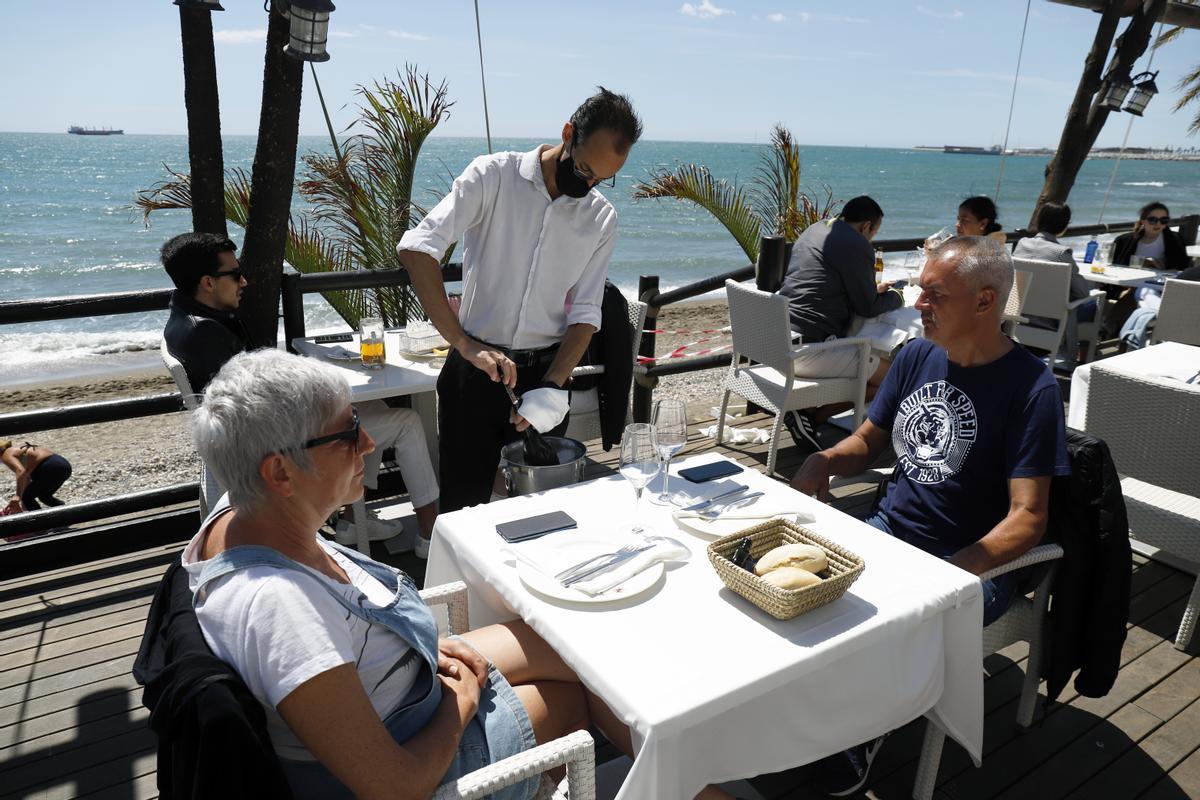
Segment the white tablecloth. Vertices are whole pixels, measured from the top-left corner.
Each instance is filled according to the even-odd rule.
[[[675,527],[668,509],[642,502],[641,521],[686,542],[693,553],[690,562],[672,567],[649,594],[608,605],[577,605],[544,599],[524,588],[511,561],[506,563],[494,524],[562,508],[579,522],[579,529],[551,536],[606,536],[632,516],[633,489],[619,476],[439,516],[426,573],[427,586],[463,579],[469,587],[472,627],[519,617],[527,621],[634,732],[636,759],[618,797],[627,800],[690,798],[706,784],[755,776],[813,761],[869,739],[927,713],[979,761],[982,741],[981,589],[975,577],[749,469],[733,478],[816,517],[812,528],[862,556],[868,567],[840,600],[789,621],[778,621],[724,587],[706,558],[706,542]],[[719,459],[711,454],[686,459],[692,465]]]
[[[1102,363],[1147,376],[1163,376],[1185,381],[1194,376],[1200,369],[1200,347],[1171,342],[1165,342],[1105,359]],[[1076,368],[1072,374],[1067,425],[1080,430],[1087,430],[1087,406],[1090,382],[1091,363]]]

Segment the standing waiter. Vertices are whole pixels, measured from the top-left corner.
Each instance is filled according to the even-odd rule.
[[[599,183],[610,187],[641,132],[641,124],[627,97],[602,88],[585,101],[562,128],[561,142],[523,153],[507,152],[477,157],[455,181],[449,194],[400,240],[396,250],[427,315],[453,348],[438,381],[442,511],[449,511],[489,501],[501,449],[531,423],[540,433],[562,435],[570,402],[566,384],[600,324],[604,283],[615,240],[617,217],[614,207],[595,188]],[[439,266],[442,255],[463,237],[464,294],[457,318],[448,304]],[[521,397],[520,414],[514,414],[505,386]]]

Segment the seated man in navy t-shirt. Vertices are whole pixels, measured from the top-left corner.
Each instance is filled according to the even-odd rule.
[[[1051,477],[1069,474],[1061,399],[1057,384],[1045,364],[1001,333],[1002,310],[1013,281],[1012,262],[1002,245],[982,237],[958,237],[932,253],[920,277],[922,293],[915,307],[921,312],[925,338],[904,346],[870,407],[867,422],[833,448],[809,456],[792,481],[793,488],[825,498],[830,475],[859,475],[885,448],[890,435],[898,465],[882,503],[867,523],[978,575],[1010,561],[1037,544],[1045,531]],[[1011,574],[984,583],[984,625],[1003,614],[1011,599],[1015,581]]]
[[[932,252],[920,276],[922,293],[915,307],[921,312],[925,338],[908,343],[895,359],[871,405],[867,422],[836,446],[809,456],[791,482],[794,489],[826,499],[830,475],[859,475],[883,452],[890,438],[899,463],[883,500],[867,523],[977,575],[1011,561],[1037,544],[1045,533],[1051,476],[1070,474],[1061,399],[1056,382],[1044,363],[1001,333],[1002,311],[1013,281],[1012,261],[1003,246],[985,237],[957,237]],[[844,796],[861,788],[884,736],[819,761],[817,787],[831,796]],[[1003,614],[1012,599],[1016,581],[1012,573],[982,582],[984,598],[983,623],[985,627]]]

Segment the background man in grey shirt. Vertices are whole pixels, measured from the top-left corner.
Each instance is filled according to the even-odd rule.
[[[808,227],[794,243],[790,262],[779,292],[789,299],[791,328],[801,335],[801,343],[814,343],[845,337],[854,315],[871,318],[903,306],[903,294],[889,283],[875,284],[873,239],[881,227],[884,214],[878,203],[868,196],[857,196],[845,204],[839,217],[831,222],[818,222]],[[859,369],[857,348],[846,346],[796,358],[794,369],[797,376],[812,378],[854,377]],[[788,413],[784,420],[799,446],[819,451],[821,445],[815,434],[815,427],[830,416],[846,408],[845,403]],[[884,377],[889,363],[872,356],[866,397],[870,400]]]

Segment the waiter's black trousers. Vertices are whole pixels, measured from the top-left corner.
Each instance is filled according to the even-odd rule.
[[[437,381],[438,400],[440,472],[440,512],[445,513],[488,502],[491,496],[502,446],[521,437],[511,422],[512,405],[502,383],[492,381],[488,375],[463,358],[455,348],[450,353]],[[517,395],[536,387],[543,379],[550,365],[549,359],[544,364],[518,368]],[[564,436],[570,416],[546,435]]]

